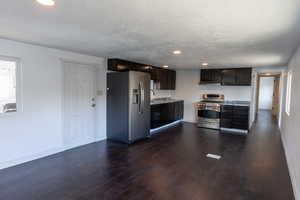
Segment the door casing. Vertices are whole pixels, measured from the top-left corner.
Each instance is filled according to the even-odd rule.
[[[259,100],[260,96],[259,92],[261,79],[263,77],[274,77],[274,80],[277,82],[275,83],[274,83],[273,92],[273,97],[272,110],[272,114],[276,119],[277,120],[279,119],[280,101],[281,92],[280,89],[281,73],[260,73],[262,74],[258,74],[257,79],[256,93],[256,97],[255,120],[256,120],[259,109]],[[274,101],[274,94],[278,94],[276,96],[276,101]],[[279,102],[277,103],[279,104],[275,105],[274,106],[274,102]],[[277,84],[278,86],[279,87],[275,87],[275,84]]]

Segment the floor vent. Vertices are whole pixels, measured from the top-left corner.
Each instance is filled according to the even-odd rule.
[[[222,158],[221,157],[220,155],[211,154],[207,154],[206,157],[216,159],[218,160]]]

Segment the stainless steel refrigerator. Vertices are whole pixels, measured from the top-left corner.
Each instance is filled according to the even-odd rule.
[[[130,144],[138,140],[146,138],[150,135],[150,74],[142,72],[130,71],[126,72],[112,72],[107,74],[107,139],[112,140],[123,142]]]

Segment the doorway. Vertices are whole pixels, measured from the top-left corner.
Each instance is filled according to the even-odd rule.
[[[95,95],[96,91],[95,86],[96,79],[95,74],[96,68],[92,65],[83,64],[79,63],[63,61],[64,86],[63,99],[63,136],[64,148],[68,149],[91,143],[96,141],[95,133]]]
[[[257,81],[257,87],[256,92],[257,90],[256,101],[256,117],[259,111],[267,111],[271,114],[272,114],[273,119],[277,121],[279,120],[280,108],[280,84],[281,74],[279,73],[261,73],[263,74],[258,74]]]

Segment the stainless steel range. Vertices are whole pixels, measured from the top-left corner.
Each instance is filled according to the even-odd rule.
[[[221,109],[222,105],[224,102],[224,95],[218,94],[204,94],[203,96],[203,100],[198,103],[197,106],[198,123],[198,127],[216,129],[220,129],[220,125]]]

